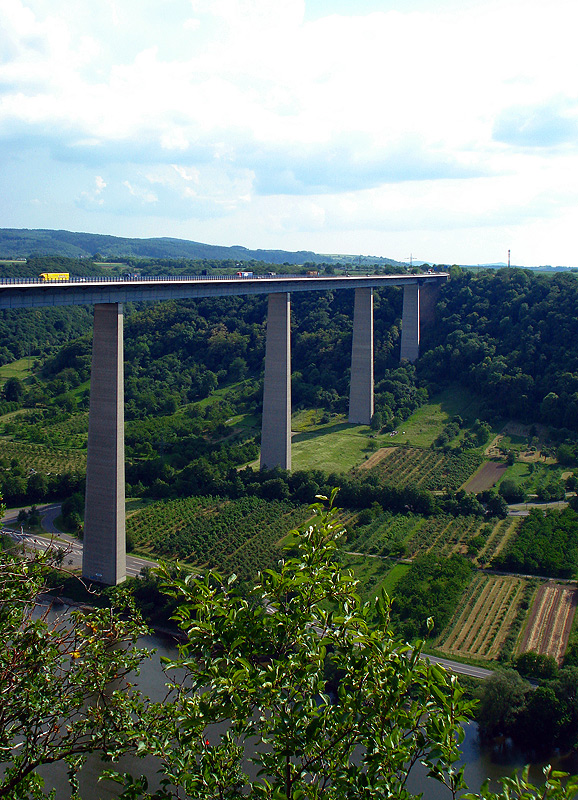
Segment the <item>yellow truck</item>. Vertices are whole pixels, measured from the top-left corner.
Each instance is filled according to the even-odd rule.
[[[50,273],[46,272],[40,274],[40,278],[42,282],[64,281],[68,281],[70,277],[70,273]]]

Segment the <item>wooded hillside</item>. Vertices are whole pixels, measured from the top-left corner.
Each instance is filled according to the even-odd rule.
[[[494,415],[509,416],[525,421],[537,421],[578,431],[578,275],[572,273],[551,275],[535,274],[519,269],[505,269],[477,274],[454,269],[451,281],[442,289],[436,311],[436,323],[424,336],[418,373],[422,379],[435,383],[448,379],[466,385],[487,399],[489,411]]]

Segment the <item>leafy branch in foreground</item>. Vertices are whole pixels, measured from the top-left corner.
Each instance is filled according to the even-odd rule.
[[[55,613],[50,606],[39,604],[39,595],[46,590],[45,579],[49,566],[43,556],[29,562],[3,550],[0,554],[0,628],[2,635],[0,650],[0,762],[3,768],[0,780],[0,798],[45,798],[42,779],[37,773],[38,767],[60,761],[67,762],[74,798],[77,794],[76,774],[88,752],[99,751],[110,760],[131,747],[135,739],[135,725],[142,712],[143,702],[128,680],[129,673],[137,670],[147,653],[134,647],[135,638],[146,630],[128,599],[120,592],[113,596],[113,606],[108,608]]]
[[[293,531],[296,556],[281,562],[277,570],[263,570],[252,589],[240,591],[234,578],[224,581],[218,573],[168,582],[168,590],[179,599],[178,619],[186,638],[178,661],[171,665],[187,672],[171,710],[158,707],[147,748],[163,759],[163,787],[153,798],[329,798],[412,797],[405,785],[413,764],[424,761],[433,777],[447,785],[455,797],[463,786],[462,771],[457,765],[462,730],[459,723],[465,720],[470,709],[456,680],[440,668],[420,659],[420,647],[413,649],[390,632],[388,598],[379,598],[376,609],[360,602],[353,577],[336,562],[336,540],[340,533],[335,510],[313,505],[314,516],[302,532]],[[124,797],[138,797],[141,790],[131,778]],[[215,723],[223,733],[215,733]]]

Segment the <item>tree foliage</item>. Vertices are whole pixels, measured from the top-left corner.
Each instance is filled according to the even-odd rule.
[[[251,797],[272,800],[301,800],[317,798],[414,798],[407,788],[408,773],[419,761],[429,769],[428,777],[447,785],[450,797],[493,800],[544,798],[563,800],[574,797],[578,783],[548,769],[546,785],[538,790],[528,782],[527,773],[504,780],[504,790],[497,793],[484,786],[480,794],[464,794],[463,768],[458,767],[459,745],[463,737],[462,723],[471,709],[456,678],[422,658],[419,644],[414,650],[390,631],[388,598],[381,596],[373,607],[360,601],[353,577],[336,562],[336,542],[341,530],[335,510],[313,505],[314,516],[303,530],[294,532],[293,556],[281,561],[277,569],[264,570],[251,588],[240,591],[234,576],[226,582],[217,572],[177,580],[167,573],[167,589],[179,605],[176,617],[186,638],[178,660],[168,666],[185,672],[185,677],[174,684],[175,698],[167,714],[167,706],[153,708],[146,722],[142,747],[161,759],[161,789],[149,793],[146,779],[115,775],[125,787],[122,798],[229,800]]]
[[[387,599],[380,598],[375,608],[361,604],[353,577],[336,563],[336,536],[340,531],[335,511],[313,506],[314,517],[301,534],[295,532],[297,555],[280,562],[278,569],[264,570],[249,591],[240,591],[234,578],[226,582],[214,571],[199,579],[191,576],[179,581],[169,580],[169,591],[179,600],[177,619],[187,639],[174,666],[186,670],[185,689],[180,690],[172,712],[170,729],[161,738],[156,729],[147,745],[164,760],[165,788],[155,798],[297,798],[410,797],[406,784],[409,771],[418,761],[428,764],[432,776],[457,791],[463,785],[457,744],[463,735],[458,722],[465,720],[469,707],[457,682],[441,669],[421,659],[419,645],[414,650],[390,632]],[[259,772],[251,779],[246,771],[248,751]],[[227,729],[219,738],[210,732],[216,722]]]
[[[563,510],[549,510],[545,515],[541,509],[532,509],[512,541],[508,543],[504,551],[493,562],[496,567],[517,572],[568,578],[573,576],[578,569],[578,512],[570,507]]]
[[[409,570],[401,579],[397,585],[393,609],[393,621],[406,638],[411,640],[417,636],[425,636],[428,632],[428,624],[437,636],[448,622],[460,596],[472,575],[472,564],[465,557],[455,554],[447,558],[430,552],[414,561]]]
[[[48,564],[42,559],[26,561],[3,549],[0,553],[0,629],[2,633],[0,653],[0,763],[3,769],[0,779],[0,799],[45,798],[42,779],[37,771],[40,766],[62,761],[67,764],[72,787],[76,787],[76,774],[88,752],[101,751],[107,759],[135,746],[135,725],[143,706],[142,700],[127,680],[130,673],[137,668],[147,653],[134,647],[135,638],[145,630],[134,609],[121,594],[116,597],[112,607],[78,611],[56,615],[49,606],[39,603],[39,594],[49,588],[45,583]]]
[[[578,430],[578,323],[574,310],[578,301],[578,280],[575,274],[537,274],[518,269],[486,270],[478,275],[465,271],[453,274],[452,279],[441,291],[436,310],[436,324],[427,332],[421,345],[422,355],[418,367],[419,374],[436,383],[449,379],[467,386],[486,399],[487,411],[495,416],[510,416],[527,421],[537,421],[574,431]]]
[[[574,667],[564,667],[558,670],[556,666],[532,657],[537,654],[526,653],[517,658],[516,665],[526,669],[530,666],[534,678],[539,671],[541,679],[539,686],[533,688],[515,669],[499,670],[486,680],[481,691],[481,699],[476,715],[482,737],[488,739],[498,736],[511,737],[516,744],[527,752],[543,757],[558,748],[567,750],[576,747],[578,740],[578,669]]]
[[[450,796],[496,800],[531,798],[570,799],[578,788],[576,780],[564,785],[561,774],[548,771],[546,786],[538,790],[527,782],[527,775],[504,780],[505,789],[497,794],[484,787],[480,795],[464,795],[463,769],[457,766],[463,723],[471,709],[456,678],[421,658],[419,645],[413,649],[390,631],[388,599],[381,596],[374,605],[361,604],[353,577],[336,562],[336,540],[341,531],[336,511],[316,505],[306,529],[294,533],[293,556],[262,572],[254,584],[241,590],[234,576],[225,582],[217,572],[176,578],[174,570],[164,570],[165,587],[177,606],[176,617],[185,638],[178,659],[167,667],[177,669],[171,695],[161,704],[141,699],[125,681],[129,670],[137,668],[144,655],[130,645],[141,627],[116,607],[79,613],[54,622],[34,612],[38,592],[43,588],[44,564],[21,561],[3,551],[0,563],[0,623],[4,634],[0,648],[0,757],[4,766],[0,796],[13,800],[44,797],[36,767],[63,759],[68,765],[73,788],[77,769],[86,753],[98,750],[110,759],[127,750],[161,759],[161,788],[149,791],[147,778],[107,773],[124,785],[124,799],[175,800],[240,800],[247,797],[287,800],[392,797],[410,800],[406,777],[416,763],[426,764],[430,778],[448,785]],[[555,698],[567,696],[569,713],[576,715],[576,679],[571,674],[560,678]]]

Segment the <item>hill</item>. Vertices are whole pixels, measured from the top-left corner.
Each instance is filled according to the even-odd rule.
[[[364,256],[317,254],[311,251],[251,250],[239,245],[226,247],[167,237],[144,239],[46,229],[8,229],[0,229],[0,258],[20,258],[35,255],[51,255],[75,258],[93,258],[97,253],[100,257],[114,259],[126,257],[165,259],[212,259],[242,261],[257,261],[275,264],[333,263],[377,264],[401,266],[400,262],[385,258]]]

